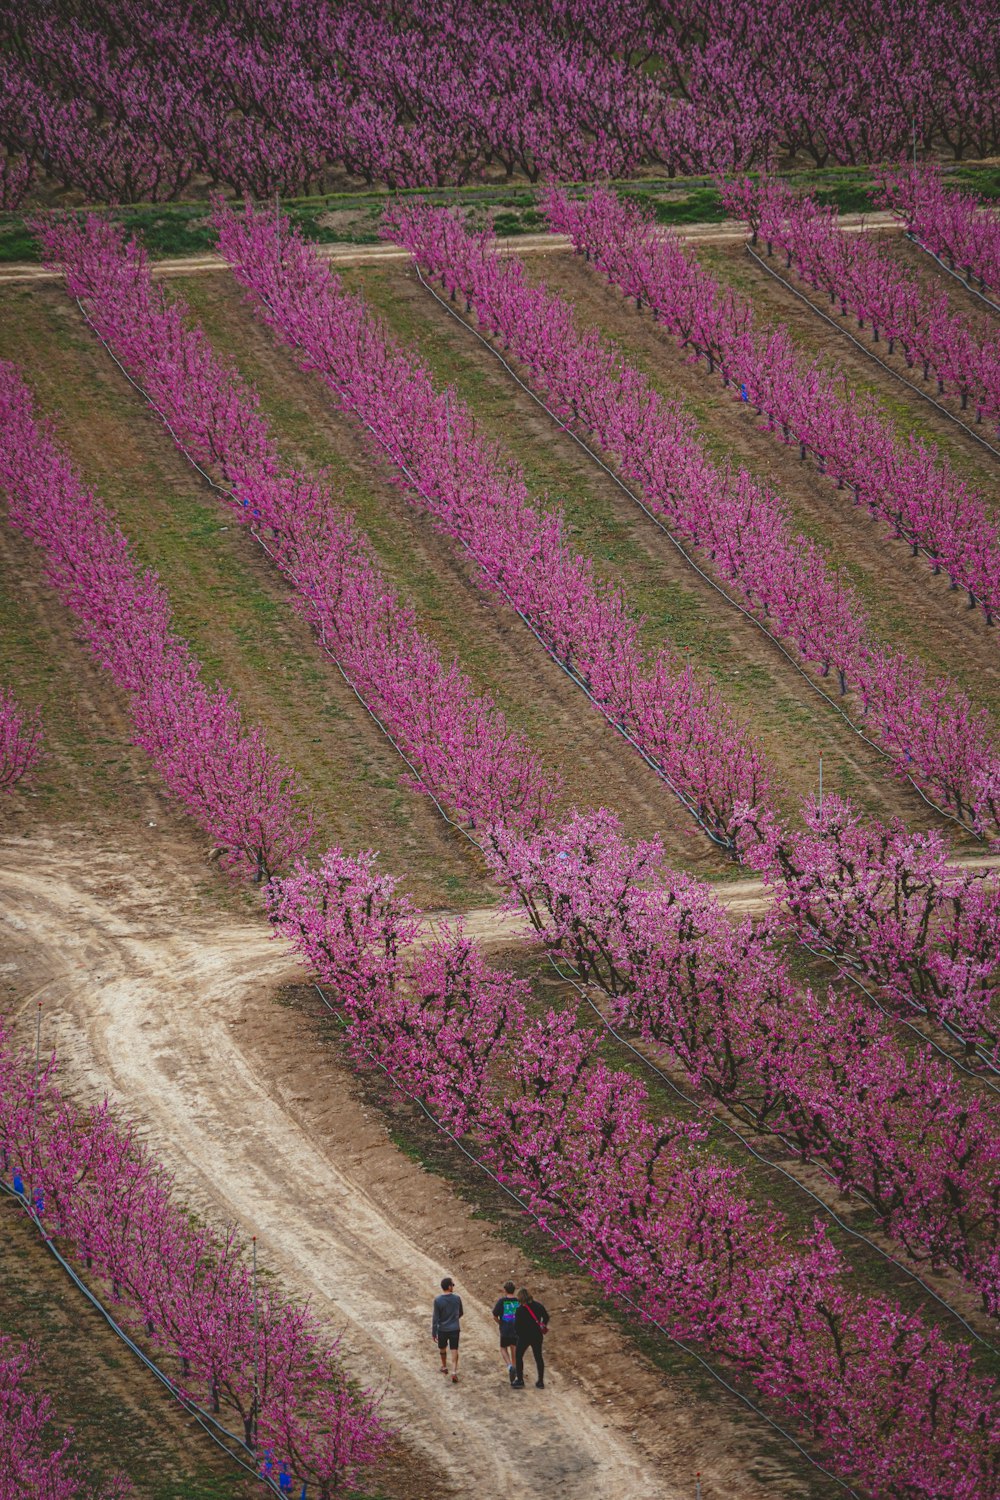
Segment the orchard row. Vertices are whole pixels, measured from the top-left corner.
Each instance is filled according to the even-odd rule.
[[[524,6],[497,0],[397,0],[389,7],[319,0],[249,0],[160,4],[153,15],[136,0],[61,0],[41,8],[3,0],[0,10],[0,142],[0,207],[16,207],[38,175],[96,202],[142,202],[177,197],[197,179],[262,196],[315,192],[340,175],[396,187],[439,185],[504,175],[578,180],[625,176],[650,163],[670,175],[741,170],[790,156],[844,164],[897,158],[919,139],[922,149],[989,156],[998,150],[997,17],[975,0],[914,0],[902,9],[891,0],[835,9],[812,0],[790,13],[782,0],[690,0],[664,8],[635,0],[609,7],[586,0],[543,0]]]

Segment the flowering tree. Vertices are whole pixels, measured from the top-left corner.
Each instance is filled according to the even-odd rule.
[[[935,452],[911,437],[902,443],[873,399],[857,397],[842,375],[802,358],[784,327],[757,323],[749,301],[721,285],[699,265],[692,249],[673,235],[660,233],[644,214],[610,192],[599,191],[583,201],[552,193],[548,200],[549,224],[570,235],[576,248],[628,296],[649,307],[658,322],[739,397],[755,407],[778,438],[816,456],[820,469],[857,504],[864,504],[887,523],[890,535],[927,554],[934,574],[946,572],[953,587],[964,587],[990,620],[1000,611],[1000,534],[988,508]],[[757,234],[756,189],[730,184],[724,190],[733,207]]]
[[[359,1055],[384,1067],[404,1091],[441,1111],[444,1129],[462,1130],[487,1167],[520,1196],[541,1226],[576,1254],[610,1295],[630,1301],[673,1334],[727,1357],[786,1418],[804,1424],[832,1455],[840,1472],[855,1476],[868,1491],[932,1495],[942,1489],[968,1500],[990,1490],[997,1449],[988,1390],[963,1351],[888,1300],[853,1290],[837,1253],[819,1227],[795,1244],[777,1213],[755,1211],[742,1195],[738,1174],[698,1148],[701,1128],[650,1117],[645,1089],[630,1075],[607,1068],[596,1053],[595,1038],[563,1010],[525,1019],[517,983],[482,966],[461,934],[445,936],[427,956],[409,957],[416,932],[413,910],[368,854],[354,859],[332,850],[319,873],[300,868],[267,890],[272,918],[334,992]],[[438,1042],[469,1083],[441,1091]],[[592,874],[597,884],[615,883],[616,872],[597,859]]]
[[[0,686],[0,793],[12,791],[15,786],[33,771],[42,755],[43,734],[40,713],[37,707],[30,716],[22,711],[10,690]]]
[[[151,755],[172,793],[211,832],[225,866],[263,880],[308,845],[311,825],[298,806],[296,780],[269,753],[260,727],[245,728],[236,702],[222,688],[206,689],[190,649],[170,629],[169,603],[154,574],[138,570],[127,541],[100,500],[82,486],[45,427],[36,421],[29,392],[12,364],[0,364],[0,485],[9,493],[9,519],[45,553],[48,579],[80,622],[81,633],[93,653],[129,696],[135,742]]]
[[[386,1439],[373,1393],[356,1389],[349,1381],[338,1354],[307,1309],[288,1301],[272,1281],[255,1284],[244,1245],[232,1229],[221,1234],[195,1220],[177,1198],[170,1180],[129,1125],[106,1105],[81,1113],[60,1094],[52,1060],[36,1076],[34,1064],[0,1025],[0,1171],[28,1201],[46,1233],[53,1235],[115,1309],[118,1320],[160,1360],[171,1359],[178,1371],[175,1389],[218,1415],[225,1406],[239,1417],[246,1444],[259,1455],[269,1448],[290,1460],[299,1481],[317,1483],[322,1496],[351,1487],[377,1457]],[[0,1430],[5,1419],[3,1365],[0,1357]],[[81,1490],[52,1490],[52,1500],[64,1500]]]

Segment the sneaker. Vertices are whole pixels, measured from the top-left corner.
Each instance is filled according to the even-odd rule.
[[[525,1385],[524,1379],[519,1379],[515,1377],[511,1382],[514,1389],[523,1389]]]
[[[537,1389],[544,1389],[544,1380],[540,1379],[536,1381],[535,1385]]]
[[[516,1368],[513,1364],[508,1367],[509,1378],[511,1385],[514,1385],[516,1380]]]
[[[457,1373],[453,1373],[451,1377],[453,1383],[458,1383],[459,1378]]]

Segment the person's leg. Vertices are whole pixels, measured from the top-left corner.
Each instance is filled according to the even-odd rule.
[[[446,1335],[439,1335],[438,1342],[442,1372],[447,1374],[447,1351],[448,1341]]]
[[[540,1334],[535,1337],[532,1347],[537,1370],[537,1384],[540,1388],[544,1386],[544,1372],[545,1366],[543,1352],[543,1339]]]
[[[512,1345],[507,1345],[501,1344],[499,1348],[499,1353],[504,1365],[505,1370],[509,1370],[513,1364],[514,1358],[514,1349]]]
[[[457,1376],[459,1359],[459,1336],[456,1334],[453,1338],[451,1346],[452,1374],[453,1381],[457,1380]]]
[[[525,1350],[527,1345],[523,1343],[519,1339],[516,1346],[515,1361],[515,1381],[523,1385],[523,1359]]]

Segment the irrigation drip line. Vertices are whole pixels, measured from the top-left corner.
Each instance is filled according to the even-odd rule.
[[[548,960],[559,977],[572,986],[614,1039],[637,1058],[689,1107],[703,1114],[732,1135],[759,1164],[780,1174],[796,1189],[806,1194],[847,1234],[859,1240],[916,1284],[942,1308],[959,1322],[972,1338],[991,1353],[998,1353],[997,1348],[978,1333],[954,1307],[930,1287],[917,1272],[905,1265],[863,1233],[846,1222],[812,1190],[779,1164],[764,1157],[735,1126],[713,1110],[709,1105],[688,1094],[654,1062],[617,1031],[588,993],[586,984],[580,981],[579,971],[564,973],[549,951]],[[804,1161],[808,1158],[779,1131],[770,1128],[768,1132]],[[819,1160],[810,1163],[818,1168],[837,1192],[842,1192]],[[855,1188],[871,1207],[876,1208],[862,1188]]]
[[[692,569],[729,604],[755,626],[781,653],[800,676],[844,721],[855,734],[891,765],[896,765],[890,751],[870,738],[835,700],[829,696],[758,617],[735,599],[702,568],[668,527],[567,422],[560,421],[558,414],[519,376],[497,347],[448,304],[425,279],[415,259],[414,268],[422,285],[456,321],[482,343],[498,360],[518,385],[608,476],[628,498],[632,500],[671,543]],[[944,819],[970,832],[966,823],[934,802],[904,768],[898,767],[923,802]]]
[[[318,982],[313,981],[313,985],[328,1011],[333,1015],[350,1038],[352,1048],[358,1048],[383,1072],[394,1088],[418,1107],[432,1124],[475,1166],[480,1170],[499,1188],[547,1235],[555,1239],[566,1252],[589,1276],[593,1275],[587,1261],[563,1235],[548,1222],[544,1224],[529,1204],[429,1110],[425,1103],[396,1078],[385,1063],[366,1046],[351,1037],[349,1025],[342,1014],[332,1003]],[[856,1492],[842,1479],[823,1465],[791,1434],[749,1397],[730,1382],[700,1354],[671,1333],[654,1317],[624,1291],[616,1288],[615,1295],[638,1315],[640,1321],[651,1325],[685,1354],[696,1361],[721,1385],[764,1421],[799,1452],[813,1467],[837,1484],[854,1500],[861,1500]]]
[[[928,246],[922,242],[912,230],[904,228],[903,235],[938,263],[945,272],[954,278],[969,292],[983,302],[994,311],[1000,313],[1000,305],[985,295],[983,291],[977,290],[971,283],[961,276],[955,268],[949,265]]]
[[[748,242],[745,246],[747,253],[777,281],[802,301],[833,328],[848,339],[863,353],[910,390],[932,405],[937,411],[955,423],[969,436],[988,450],[994,456],[1000,459],[1000,451],[951,411],[880,358],[869,345],[861,342],[847,327],[833,319],[822,309],[817,307],[810,299],[758,256]]]
[[[178,1385],[151,1359],[120,1325],[111,1312],[79,1275],[56,1247],[51,1236],[25,1194],[0,1179],[0,1192],[18,1202],[26,1216],[37,1230],[42,1241],[73,1283],[127,1348],[166,1389],[185,1411],[192,1415],[213,1442],[232,1460],[274,1494],[282,1495],[279,1485],[227,1446],[227,1439],[251,1458],[255,1457],[253,1451],[239,1435],[229,1431],[210,1413],[182,1392]]]
[[[460,536],[449,531],[449,535],[463,548],[481,570],[490,586],[520,618],[552,660],[588,698],[609,725],[631,745],[654,772],[669,788],[710,840],[729,853],[733,852],[732,842],[717,835],[700,814],[695,806],[669,775],[610,713],[591,692],[585,682],[559,655],[527,615],[520,608],[468,543]],[[429,508],[433,502],[426,488],[421,485],[405,460],[396,453],[386,439],[364,418],[345,392],[341,390],[340,398],[359,422],[372,436],[402,473],[409,484]]]
[[[583,691],[611,727],[629,742],[654,772],[670,789],[710,840],[731,854],[734,844],[715,833],[699,813],[696,807],[674,782],[668,774],[632,737],[624,726],[618,723],[590,691],[583,679],[569,667],[491,573],[487,566],[461,536],[448,532],[480,568],[491,587],[520,618],[560,669]],[[429,508],[432,503],[426,488],[420,484],[407,463],[373,425],[363,416],[347,390],[337,385],[338,397],[398,468],[411,487]],[[302,349],[301,340],[287,339],[292,348]],[[259,298],[274,317],[274,311],[265,297]]]
[[[925,1036],[911,1021],[887,1007],[864,983],[855,967],[848,962],[846,966],[837,955],[835,949],[823,942],[817,929],[810,928],[821,944],[816,948],[803,939],[798,939],[809,952],[830,962],[847,982],[857,986],[885,1016],[911,1030],[921,1043],[931,1047],[938,1055],[991,1092],[1000,1093],[1000,1088],[980,1073],[970,1068],[959,1058],[944,1049],[932,1039]],[[967,1045],[944,1018],[933,1017],[928,1010],[911,1000],[910,1005],[917,1013],[940,1027],[959,1045]],[[1000,1073],[1000,1068],[975,1044],[975,1054],[985,1069],[995,1074]]]
[[[993,1347],[974,1330],[965,1320],[958,1311],[949,1304],[935,1292],[914,1272],[895,1259],[890,1253],[884,1250],[860,1232],[845,1223],[832,1208],[827,1205],[805,1185],[801,1183],[777,1163],[770,1162],[756,1151],[754,1147],[728,1122],[711,1112],[706,1105],[700,1104],[685,1093],[649,1058],[640,1051],[614,1028],[591,998],[575,979],[563,973],[549,952],[548,959],[554,970],[565,981],[573,985],[594,1013],[611,1036],[624,1048],[630,1052],[638,1059],[689,1106],[703,1112],[710,1114],[712,1119],[738,1139],[752,1156],[765,1166],[778,1172],[796,1187],[813,1199],[821,1209],[825,1212],[847,1233],[862,1241],[877,1253],[903,1273],[919,1284],[930,1297],[936,1301],[959,1321],[967,1330],[974,1339],[992,1351]],[[427,789],[423,779],[418,770],[406,755],[395,738],[364,698],[345,670],[335,653],[331,650],[326,641],[324,629],[321,625],[318,634],[321,648],[337,668],[347,685],[354,694],[360,704],[392,746],[430,798],[442,819],[450,827],[464,836],[481,854],[486,854],[483,846],[466,828],[452,819],[434,793]],[[142,386],[136,381],[132,377],[116,357],[110,347],[88,317],[82,306],[77,298],[82,313],[98,339],[107,350],[116,364],[132,385],[143,397],[164,422],[171,434],[178,448],[193,466],[205,479],[214,490],[230,500],[239,507],[241,503],[233,490],[216,482],[200,465],[174,431],[172,427],[165,417]],[[416,483],[406,465],[397,458],[387,444],[380,438],[378,433],[361,417],[356,408],[352,408],[357,418],[380,443],[383,448],[402,470],[409,481],[417,489],[418,493],[422,493]],[[935,1043],[923,1037],[912,1024],[897,1016],[895,1019],[902,1019],[902,1023],[915,1032],[922,1042],[927,1042],[943,1057],[952,1062],[964,1072],[976,1077],[973,1073]],[[597,456],[591,453],[589,448],[567,427],[563,428],[598,462],[631,498],[635,499],[642,509],[646,509],[642,502],[627,489]],[[276,566],[280,566],[276,555],[267,544],[251,523],[250,532],[260,547]],[[892,1013],[857,979],[858,985],[887,1017],[892,1017]],[[850,980],[853,977],[845,972],[832,956],[832,952],[821,954],[819,950],[813,948],[806,944],[809,951],[819,956],[830,957],[842,976]],[[515,373],[497,351],[493,350],[501,361],[523,388],[537,401],[539,400],[530,389],[521,382]],[[543,639],[534,629],[531,623],[512,602],[507,600],[544,646],[546,644]],[[585,685],[579,681],[576,677],[556,656],[552,657],[580,687],[591,696]],[[648,759],[641,747],[635,744],[624,729],[619,730],[630,741],[644,758]],[[774,1130],[773,1134],[791,1150],[796,1149],[778,1132]],[[425,286],[438,301],[442,300],[437,295],[427,284],[420,275],[419,267],[416,267],[418,276]],[[475,329],[471,329],[458,315],[453,313],[460,323],[486,343]],[[559,421],[548,408],[543,407],[554,420]],[[996,1092],[1000,1092],[985,1080],[980,1080]],[[713,581],[703,574],[706,579],[714,587],[719,588]],[[671,541],[675,540],[665,528],[662,528]],[[650,513],[646,511],[652,520],[657,520]],[[742,607],[731,600],[743,613]],[[675,542],[679,549],[683,552],[680,544]],[[316,985],[317,989],[322,996],[323,992]],[[817,1164],[820,1170],[824,1170],[821,1164]],[[443,301],[447,311],[452,312]],[[695,563],[691,564],[700,572]],[[783,650],[779,642],[774,642]],[[487,347],[492,349],[492,345],[486,344]],[[593,699],[596,706],[601,707]],[[324,995],[324,1002],[328,1004]],[[725,592],[719,589],[720,594]],[[539,401],[539,405],[545,405]],[[471,551],[470,555],[475,556]]]
[[[134,379],[89,317],[78,297],[77,304],[91,329],[120,371],[163,422],[181,453],[214,491],[228,499],[240,510],[244,504],[230,487],[218,483],[202,466],[179,437],[170,422],[142,385]],[[363,697],[335,654],[330,649],[326,642],[325,631],[321,624],[317,632],[321,648],[339,670],[345,682],[431,800],[442,818],[450,827],[460,833],[482,852],[482,847],[465,828],[450,817],[436,796],[426,785],[424,779],[393,736]],[[280,564],[277,557],[251,522],[248,528],[254,539],[280,571]]]

